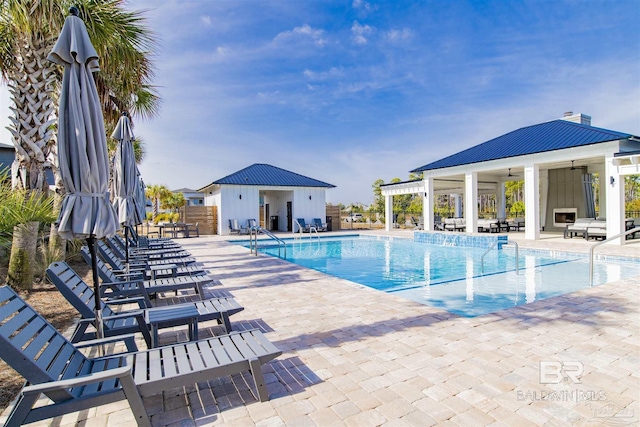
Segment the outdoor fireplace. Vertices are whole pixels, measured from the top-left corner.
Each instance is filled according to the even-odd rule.
[[[553,223],[554,227],[565,227],[567,224],[575,222],[577,215],[577,208],[558,208],[553,210],[553,219],[554,217]]]

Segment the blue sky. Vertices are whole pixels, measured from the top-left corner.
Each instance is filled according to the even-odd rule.
[[[407,171],[518,128],[560,118],[566,110],[591,115],[592,125],[640,135],[640,36],[636,33],[640,15],[640,0],[526,1],[318,1],[133,0],[126,3],[130,9],[146,9],[147,25],[160,37],[156,83],[163,102],[159,118],[135,123],[135,133],[147,143],[148,155],[140,169],[147,184],[163,184],[172,189],[186,187],[197,189],[253,163],[266,163],[337,185],[326,193],[328,203],[372,202],[372,184],[376,179],[409,178]]]

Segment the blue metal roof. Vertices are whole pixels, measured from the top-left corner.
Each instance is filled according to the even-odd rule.
[[[418,172],[513,157],[588,145],[629,138],[631,134],[623,133],[599,128],[563,120],[556,120],[519,129],[413,170],[411,172]]]
[[[336,186],[292,172],[266,164],[254,164],[239,171],[213,182],[212,184],[258,185],[261,186],[279,186],[302,187],[318,187],[333,188]]]

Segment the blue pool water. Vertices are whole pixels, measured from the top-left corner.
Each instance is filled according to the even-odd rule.
[[[515,267],[515,251],[509,246],[499,250],[493,249],[482,258],[487,249],[433,245],[401,239],[375,238],[368,236],[292,240],[287,243],[286,259],[291,262],[418,302],[440,308],[467,317],[472,317],[589,287],[589,261],[585,255],[542,251],[519,250],[519,273]],[[594,262],[594,286],[640,274],[640,262],[620,258]],[[261,251],[277,257],[279,247],[267,244],[260,246]],[[248,247],[247,241],[241,243]]]

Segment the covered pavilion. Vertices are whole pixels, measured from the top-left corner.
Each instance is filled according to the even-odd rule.
[[[566,113],[563,118],[519,129],[410,171],[423,174],[422,180],[383,185],[381,189],[385,200],[386,230],[392,230],[392,199],[394,195],[421,194],[423,198],[424,229],[434,231],[434,196],[444,194],[453,195],[460,201],[456,214],[464,217],[467,232],[477,231],[478,217],[478,195],[483,194],[496,194],[497,218],[506,218],[505,182],[523,179],[525,200],[525,239],[538,240],[542,231],[561,231],[577,218],[596,217],[592,189],[592,175],[598,174],[600,183],[599,200],[599,218],[606,218],[608,239],[625,232],[624,175],[640,174],[640,138],[630,134],[591,126],[591,117],[583,114]],[[624,244],[625,238],[617,237],[611,243]]]

